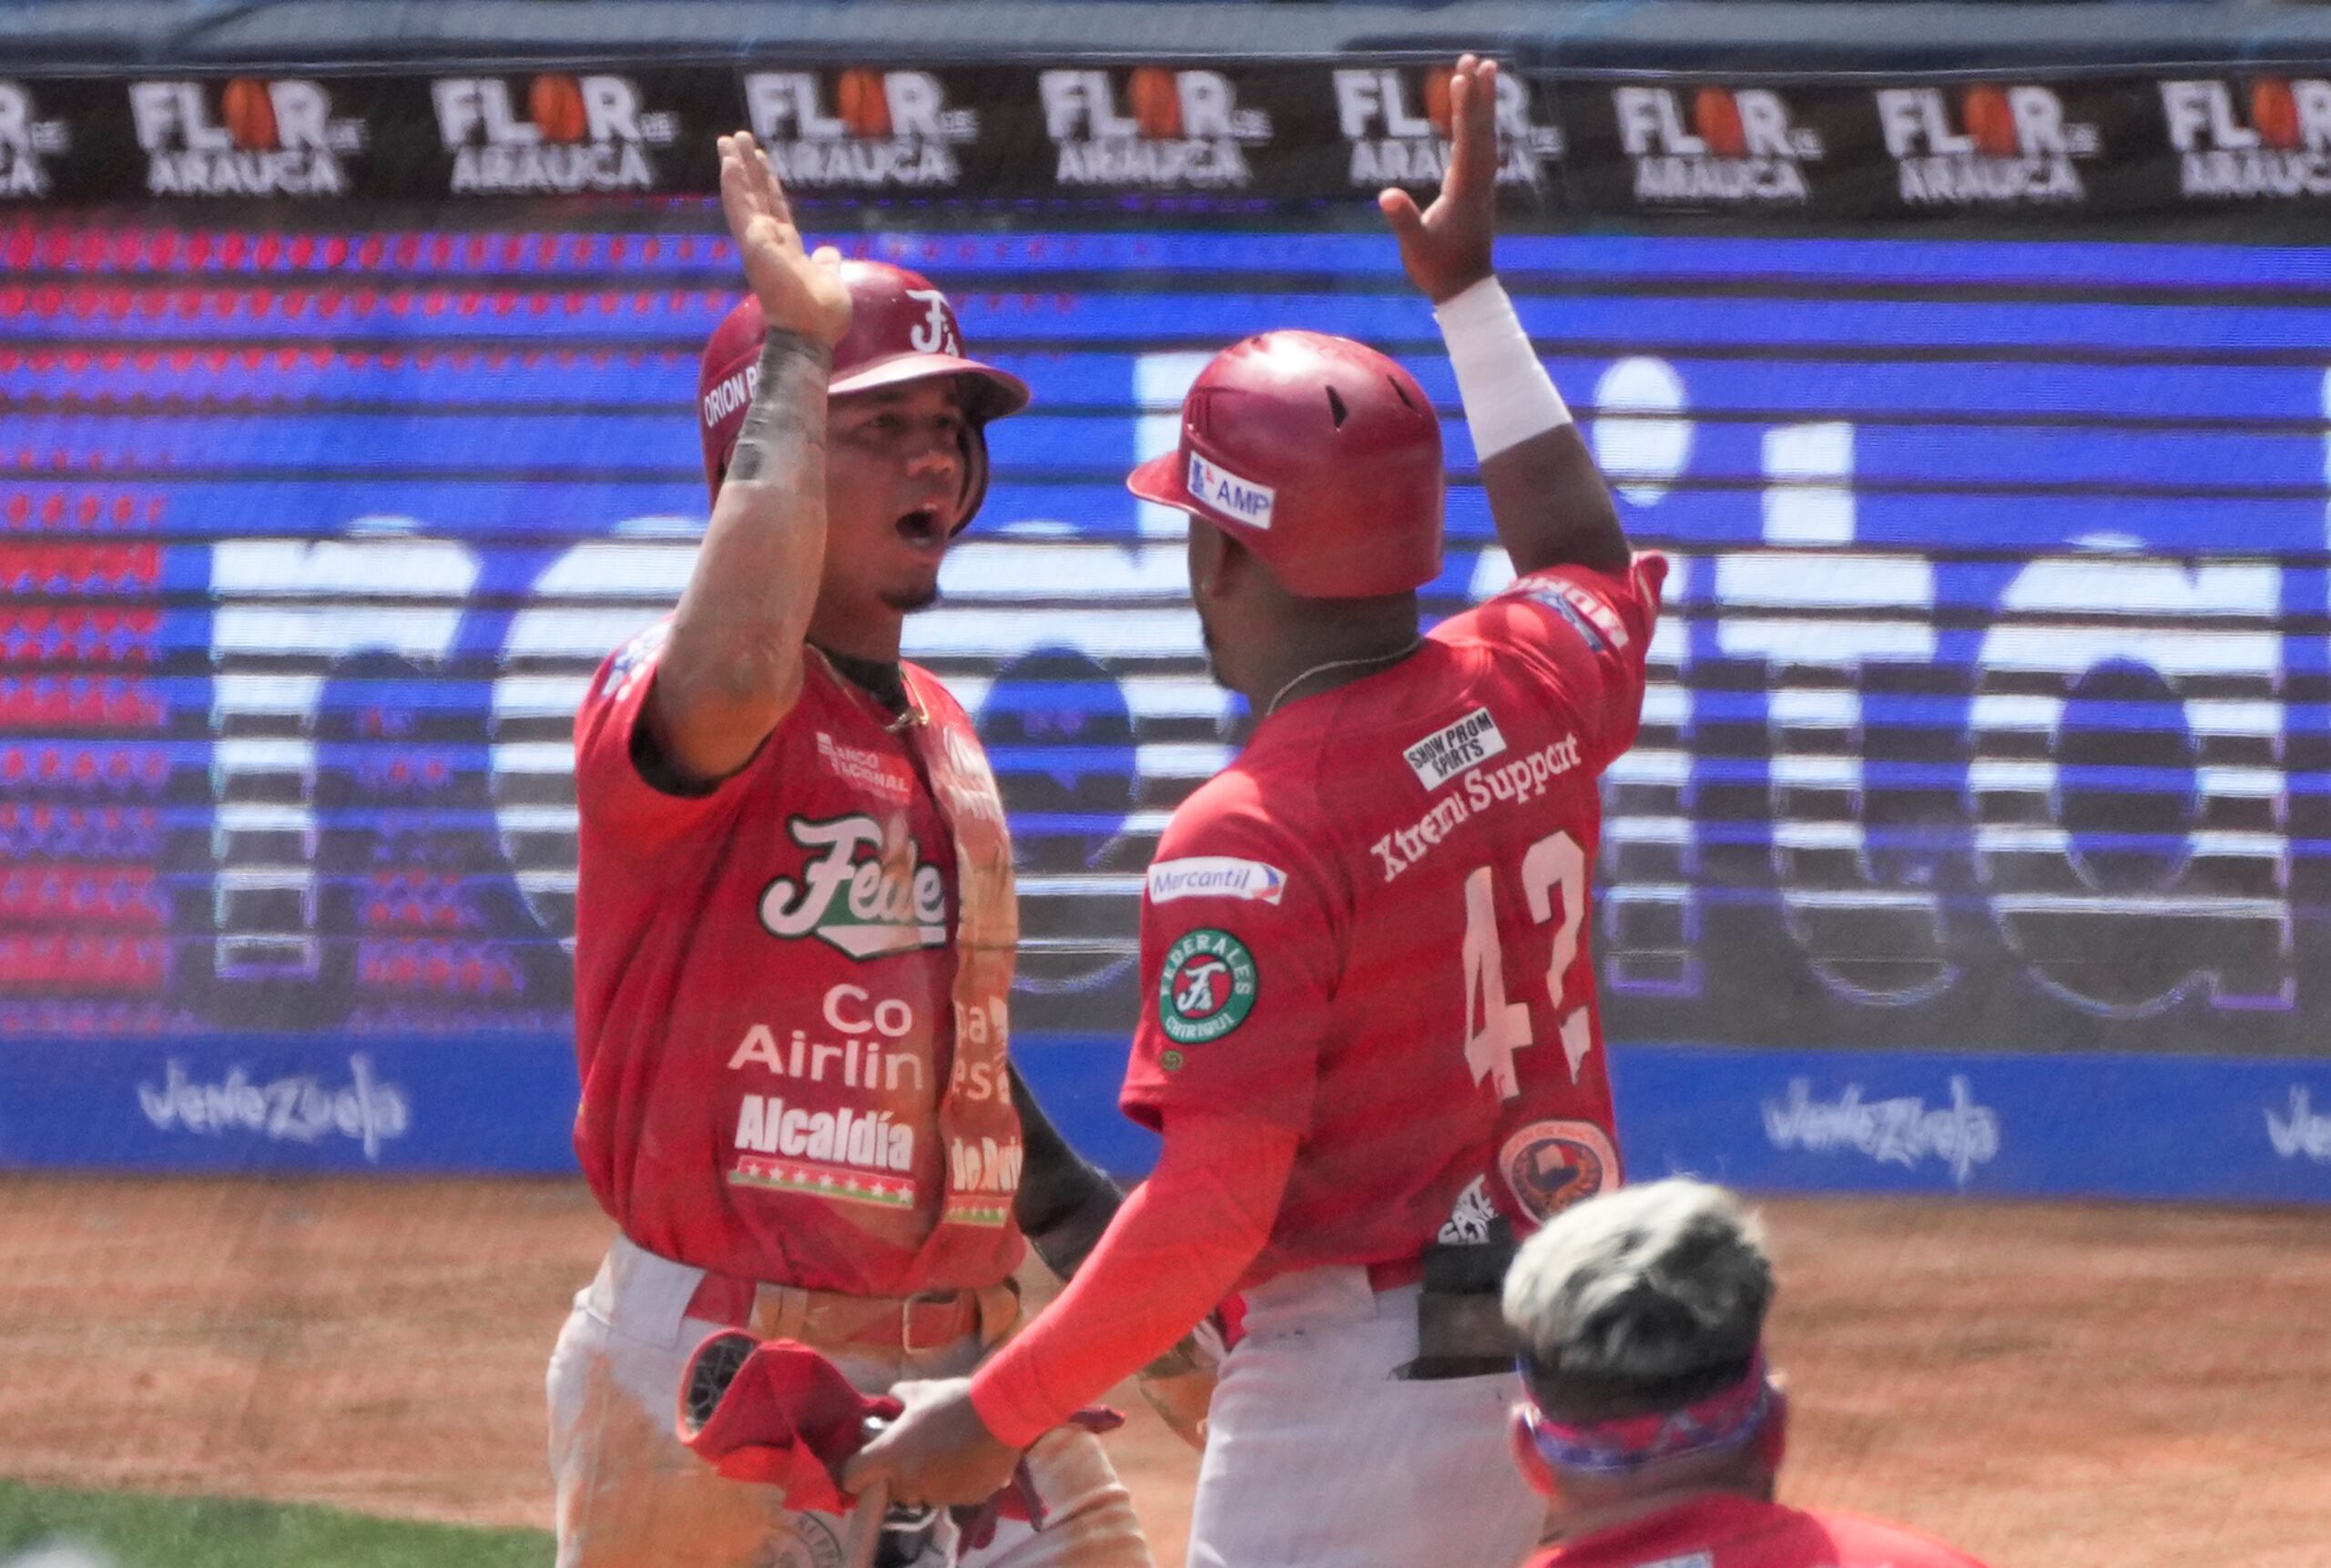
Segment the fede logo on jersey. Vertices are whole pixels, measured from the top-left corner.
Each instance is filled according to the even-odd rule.
[[[552,73],[535,76],[526,84],[524,115],[518,113],[509,83],[501,77],[447,77],[431,82],[435,116],[443,149],[454,156],[449,188],[453,194],[564,194],[650,190],[657,182],[647,149],[670,144],[678,135],[678,117],[670,111],[648,112],[637,84],[626,76],[606,74],[574,76]]]
[[[1128,70],[1057,69],[1040,72],[1039,87],[1048,135],[1057,149],[1056,182],[1059,186],[1218,189],[1245,188],[1253,180],[1246,149],[1269,142],[1273,130],[1267,112],[1238,107],[1231,79],[1217,71],[1147,66]]]
[[[1258,972],[1251,952],[1238,938],[1224,930],[1203,928],[1186,933],[1167,950],[1159,981],[1158,1018],[1165,1034],[1178,1044],[1200,1044],[1218,1040],[1237,1028],[1250,1013],[1258,992]],[[1169,1069],[1178,1063],[1166,1061]]]
[[[941,78],[928,71],[854,68],[833,72],[789,71],[752,72],[744,77],[748,122],[787,187],[803,188],[952,188],[962,182],[957,148],[977,141],[980,127],[974,108],[949,108]]]
[[[360,118],[335,116],[327,88],[314,80],[244,77],[219,84],[184,80],[142,80],[130,83],[127,91],[137,138],[148,159],[148,190],[155,195],[313,198],[342,195],[349,186],[342,158],[364,149],[367,129]]]
[[[0,198],[39,198],[47,195],[51,185],[45,161],[68,151],[70,137],[64,120],[40,118],[33,94],[24,83],[0,80]]]
[[[1186,484],[1192,496],[1211,510],[1258,530],[1267,530],[1271,525],[1276,496],[1275,488],[1239,477],[1195,452],[1189,453]]]
[[[1438,186],[1451,156],[1451,114],[1450,76],[1445,66],[1337,69],[1332,76],[1340,130],[1349,147],[1349,184],[1371,191],[1386,185]],[[1562,156],[1563,142],[1559,127],[1532,121],[1529,88],[1519,76],[1501,73],[1496,83],[1495,119],[1499,157],[1498,184],[1532,186],[1539,181],[1543,162]]]
[[[1899,195],[1905,204],[1920,207],[2077,203],[2087,194],[2076,163],[2096,159],[2103,148],[2095,124],[2067,122],[2061,98],[2050,87],[2027,84],[2004,87],[1978,85],[1954,90],[1938,87],[1875,88],[1874,100],[1885,144],[1897,167]]]
[[[1810,195],[1805,166],[1823,159],[1825,150],[1818,132],[1793,125],[1788,104],[1776,89],[1704,86],[1692,92],[1688,112],[1679,88],[1637,85],[1613,87],[1613,104],[1623,150],[1633,164],[1635,200],[1647,204],[1730,205],[1802,203]]]
[[[758,906],[761,924],[772,936],[790,940],[812,935],[859,961],[940,946],[949,940],[944,886],[940,869],[918,859],[914,840],[902,830],[887,835],[882,825],[870,816],[856,814],[821,821],[793,817],[786,826],[795,843],[819,852],[798,878],[778,877],[767,885]]]
[[[2286,199],[2331,195],[2331,80],[2254,77],[2241,93],[2227,80],[2169,80],[2159,83],[2168,136],[2180,158],[2180,189],[2185,197],[2224,199]]]

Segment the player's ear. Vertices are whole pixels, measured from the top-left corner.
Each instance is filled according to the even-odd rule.
[[[1238,545],[1219,529],[1196,515],[1188,516],[1188,559],[1190,584],[1194,598],[1218,599],[1227,592],[1236,568],[1231,557],[1240,550]]]

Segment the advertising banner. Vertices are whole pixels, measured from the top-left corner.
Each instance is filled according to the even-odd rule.
[[[1425,611],[1447,616],[1508,581],[1433,322],[1368,208],[1383,183],[1430,190],[1446,156],[1447,107],[1410,60],[1310,62],[646,66],[412,73],[205,74],[0,81],[0,1163],[182,1168],[567,1168],[575,872],[571,715],[595,663],[673,604],[707,514],[691,411],[698,350],[740,286],[709,190],[714,135],[748,125],[768,143],[819,238],[927,271],[952,293],[969,342],[1033,385],[1035,407],[995,428],[993,490],[909,641],[975,716],[1011,809],[1024,910],[1014,1045],[1072,1136],[1124,1169],[1147,1157],[1113,1105],[1132,1018],[1137,890],[1166,814],[1236,751],[1248,716],[1206,677],[1176,518],[1125,494],[1125,472],[1173,441],[1179,396],[1215,348],[1278,325],[1351,333],[1402,359],[1444,414],[1451,547]],[[2331,80],[2279,75],[1756,80],[1513,75],[1497,104],[1508,288],[1618,494],[1633,537],[1675,557],[1640,743],[1609,774],[1594,943],[1630,1158],[1774,1186],[2331,1198],[2331,274],[2313,247],[2090,239],[2089,224],[2311,210],[2331,196]]]
[[[1421,60],[1358,57],[1339,62],[754,64],[419,73],[0,78],[0,203],[395,201],[713,194],[715,135],[748,127],[769,148],[789,186],[809,201],[938,200],[1095,216],[1359,212],[1388,184],[1431,189],[1448,154],[1449,105],[1441,78]],[[1739,76],[1508,71],[1499,92],[1500,188],[1515,222],[1555,225],[1589,217],[1699,217],[1794,229],[1845,221],[1978,219],[2007,229],[2294,207],[2331,201],[2331,67],[2241,74]]]

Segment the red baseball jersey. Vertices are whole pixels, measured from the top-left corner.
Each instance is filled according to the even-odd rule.
[[[631,748],[668,627],[655,627],[609,658],[592,683],[576,725],[580,848],[576,948],[577,1049],[583,1087],[575,1145],[595,1194],[629,1237],[657,1254],[734,1277],[871,1296],[989,1285],[1009,1275],[1023,1249],[1009,1213],[1021,1151],[1002,1063],[1003,1004],[958,1015],[957,829],[934,795],[926,748],[945,737],[985,772],[968,718],[927,674],[906,672],[930,723],[897,733],[890,714],[812,653],[799,701],[745,769],[704,795],[675,796],[642,779]],[[957,1052],[959,1023],[966,1041],[997,1050]]]
[[[1527,1568],[1984,1568],[1978,1561],[1939,1543],[1896,1526],[1844,1514],[1792,1508],[1738,1496],[1710,1496],[1573,1540],[1533,1559]]]
[[[1440,1234],[1473,1240],[1493,1213],[1511,1217],[1521,1232],[1619,1177],[1588,941],[1589,883],[1600,835],[1599,775],[1634,738],[1664,561],[1646,555],[1623,578],[1568,566],[1530,575],[1480,607],[1442,623],[1410,658],[1264,718],[1242,756],[1175,812],[1148,875],[1142,917],[1142,971],[1148,987],[1122,1104],[1150,1126],[1177,1109],[1232,1112],[1298,1132],[1299,1152],[1269,1244],[1243,1283],[1308,1267],[1410,1259]]]

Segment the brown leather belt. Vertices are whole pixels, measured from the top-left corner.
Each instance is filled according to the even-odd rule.
[[[975,1334],[983,1346],[997,1342],[1018,1322],[1019,1297],[1015,1281],[982,1288],[922,1293],[910,1297],[867,1297],[811,1290],[707,1273],[696,1288],[687,1311],[689,1317],[746,1329],[764,1339],[790,1339],[809,1345],[876,1348],[911,1355],[936,1351]]]

